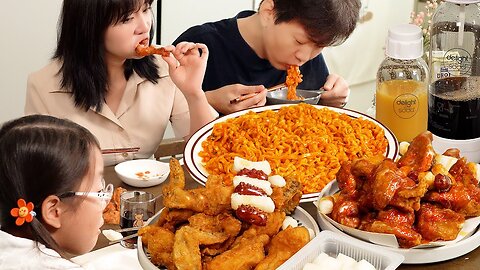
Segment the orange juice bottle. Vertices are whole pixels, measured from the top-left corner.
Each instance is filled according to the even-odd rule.
[[[421,30],[418,26],[410,24],[404,24],[390,28],[386,48],[386,57],[379,67],[377,74],[377,79],[375,103],[375,118],[389,128],[395,135],[399,141],[411,141],[414,137],[427,129],[427,119],[428,103],[427,94],[428,70],[426,62],[422,59],[423,51],[423,39]]]

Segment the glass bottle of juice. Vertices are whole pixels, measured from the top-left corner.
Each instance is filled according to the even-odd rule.
[[[377,73],[377,80],[375,101],[375,118],[389,128],[395,135],[399,141],[411,141],[414,137],[427,129],[427,121],[428,101],[427,97],[428,69],[426,62],[422,59],[423,51],[423,38],[421,29],[417,26],[412,24],[402,24],[390,28],[386,46],[386,57],[381,64]]]

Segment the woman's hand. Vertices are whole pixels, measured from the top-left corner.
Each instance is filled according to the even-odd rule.
[[[350,91],[349,87],[347,83],[343,78],[338,75],[334,74],[330,74],[327,78],[326,82],[323,88],[327,90],[321,95],[320,104],[330,106],[343,107],[347,104]]]
[[[209,91],[205,93],[210,104],[219,112],[223,114],[227,114],[235,112],[244,109],[261,106],[265,105],[266,101],[266,95],[267,91],[263,85],[249,86],[244,85],[240,84],[231,84],[233,85],[228,85],[215,90]]]
[[[205,72],[209,52],[207,46],[201,43],[181,42],[175,47],[171,45],[165,47],[166,50],[173,53],[166,57],[161,57],[166,61],[169,66],[169,73],[172,80],[182,92],[187,99],[191,96],[195,96],[201,93],[203,94],[202,88],[202,84]]]

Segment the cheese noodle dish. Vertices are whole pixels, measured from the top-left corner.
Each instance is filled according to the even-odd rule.
[[[222,175],[226,184],[231,184],[235,173],[232,166],[235,155],[253,161],[261,161],[266,160],[270,163],[273,173],[289,179],[295,178],[303,184],[303,194],[321,191],[327,183],[333,180],[342,162],[355,158],[372,156],[385,153],[388,143],[382,128],[376,124],[366,119],[350,117],[346,114],[338,113],[326,108],[317,109],[314,105],[302,104],[283,107],[276,111],[269,110],[257,113],[249,112],[236,118],[232,118],[214,125],[212,133],[202,144],[202,150],[199,154],[205,167],[209,174]]]

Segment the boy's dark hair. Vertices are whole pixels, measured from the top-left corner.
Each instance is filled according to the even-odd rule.
[[[52,59],[59,59],[62,65],[59,72],[61,76],[61,87],[72,92],[76,106],[88,110],[91,106],[97,111],[101,110],[107,90],[107,69],[104,57],[105,50],[104,43],[104,38],[107,27],[121,22],[134,12],[140,9],[144,3],[151,5],[154,0],[64,0],[59,22],[58,40],[56,50]],[[135,72],[155,84],[159,77],[153,55],[139,59],[128,59],[125,64],[125,75],[127,79]],[[154,22],[150,31],[150,42],[153,37],[153,30]]]
[[[58,195],[78,189],[84,176],[90,171],[90,160],[94,157],[93,149],[100,148],[97,140],[88,130],[73,122],[44,115],[30,115],[5,123],[0,130],[0,219],[1,229],[8,232],[20,229],[30,238],[53,249],[65,257],[66,255],[59,247],[41,221],[42,217],[41,208],[42,203],[49,195]],[[31,223],[24,223],[20,228],[15,225],[15,218],[10,215],[10,209],[17,207],[17,202],[20,198],[33,203],[36,215]]]
[[[361,6],[361,2],[357,0],[273,0],[276,17],[275,24],[286,22],[295,21],[303,25],[311,40],[321,47],[340,45],[348,38],[355,28],[359,17],[359,13]]]

